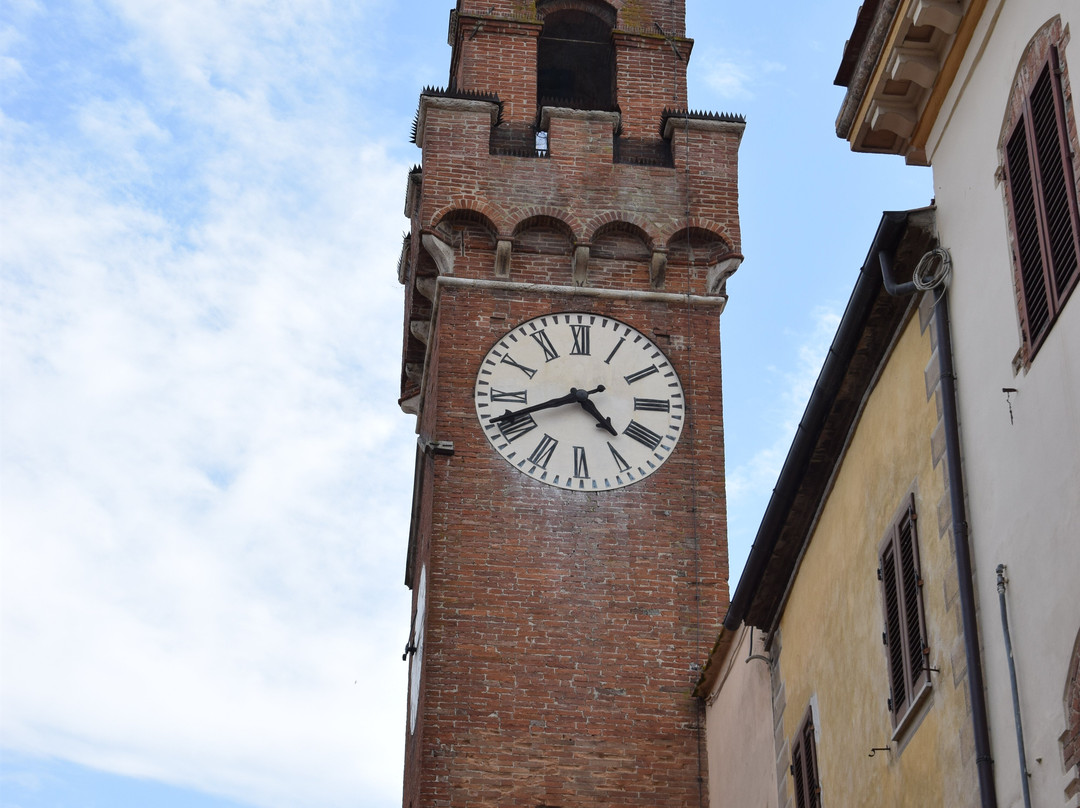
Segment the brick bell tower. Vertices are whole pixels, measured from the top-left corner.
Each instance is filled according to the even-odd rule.
[[[741,263],[737,192],[737,151],[744,124],[740,117],[687,112],[686,69],[691,50],[683,0],[460,0],[450,15],[451,64],[448,88],[422,91],[413,137],[424,157],[410,174],[405,208],[412,225],[403,247],[398,276],[406,289],[401,407],[417,416],[418,446],[406,574],[413,600],[403,806],[407,808],[499,806],[534,808],[704,806],[707,792],[701,706],[691,694],[728,604],[719,322],[727,278]]]

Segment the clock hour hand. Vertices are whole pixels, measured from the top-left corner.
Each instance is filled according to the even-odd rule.
[[[601,385],[591,391],[585,391],[572,388],[568,394],[514,411],[507,410],[504,414],[491,418],[491,422],[498,423],[514,420],[525,415],[541,410],[553,408],[580,401],[583,394],[586,401],[589,394],[603,391],[604,387]]]
[[[610,418],[602,416],[594,403],[587,398],[579,398],[578,402],[587,413],[594,417],[597,423],[597,427],[604,429],[614,435],[618,434],[614,427],[612,426]],[[601,386],[600,390],[604,389]]]

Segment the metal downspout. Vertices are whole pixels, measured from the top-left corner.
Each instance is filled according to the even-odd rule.
[[[999,564],[996,570],[997,576],[997,587],[1002,627],[1009,668],[1019,760],[1023,800],[1025,808],[1031,808],[1029,781],[1029,775],[1027,765],[1015,663],[1013,653],[1005,593],[1007,582],[1005,575],[1006,569],[1004,564]]]
[[[962,472],[950,319],[947,288],[943,286],[935,290],[934,316],[937,336],[943,420],[944,424],[953,538],[957,566],[958,586],[971,708],[981,808],[994,808],[998,806],[990,745],[984,678],[981,656],[966,512],[966,501]],[[879,254],[883,276],[887,290],[908,293],[914,290],[914,286],[896,284],[892,274],[890,257],[883,252]]]

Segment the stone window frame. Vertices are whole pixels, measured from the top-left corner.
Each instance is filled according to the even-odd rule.
[[[1074,645],[1065,685],[1064,696],[1064,712],[1066,729],[1059,738],[1062,752],[1063,767],[1068,780],[1065,787],[1066,801],[1080,796],[1080,631],[1078,631]]]
[[[1058,15],[1047,22],[1029,42],[1016,71],[998,146],[999,174],[1002,178],[1021,345],[1016,369],[1029,367],[1080,278],[1080,209],[1079,205],[1080,149],[1065,54],[1069,36]],[[1033,122],[1039,117],[1031,102],[1034,93],[1045,93],[1047,81],[1055,118],[1058,155],[1053,155],[1053,143],[1039,142]],[[1050,160],[1056,164],[1051,169],[1062,173],[1059,190],[1044,191],[1042,175]],[[1066,268],[1056,267],[1054,259],[1071,246],[1071,255],[1058,262]],[[1069,224],[1050,229],[1047,222],[1060,220],[1064,216]],[[1051,229],[1058,234],[1056,242],[1051,240]],[[1041,100],[1043,107],[1048,102],[1044,94]],[[1063,235],[1062,226],[1072,231]]]

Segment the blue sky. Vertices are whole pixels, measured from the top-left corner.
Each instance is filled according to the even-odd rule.
[[[409,595],[402,583],[413,455],[413,423],[396,409],[402,295],[396,277],[406,173],[421,157],[408,138],[419,90],[446,82],[448,0],[381,2],[194,0],[164,4],[133,0],[9,0],[0,7],[0,349],[0,530],[0,808],[168,806],[182,808],[399,805],[407,670],[399,658],[409,631]],[[745,263],[728,285],[731,298],[722,320],[733,585],[882,210],[922,206],[932,197],[929,172],[890,158],[851,154],[832,130],[843,92],[831,83],[858,6],[856,0],[778,4],[766,16],[755,4],[688,0],[691,107],[747,115],[740,174]]]

